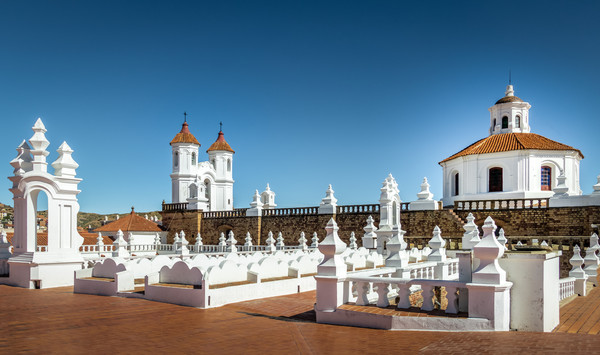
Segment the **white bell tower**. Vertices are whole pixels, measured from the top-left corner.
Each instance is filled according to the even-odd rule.
[[[211,191],[210,210],[233,210],[233,184],[234,182],[232,173],[233,167],[233,157],[234,151],[225,140],[224,135],[221,128],[218,134],[218,138],[207,151],[209,157],[209,161],[215,171],[215,180]]]
[[[200,144],[189,130],[187,121],[183,122],[181,131],[176,135],[170,143],[172,150],[172,172],[170,176],[172,181],[172,203],[182,203],[187,202],[188,198],[197,198],[201,190],[196,181],[197,172],[199,163],[198,160],[198,152]]]

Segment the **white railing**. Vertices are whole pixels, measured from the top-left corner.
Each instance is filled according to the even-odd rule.
[[[356,288],[356,293],[347,292],[348,295],[352,294],[356,296],[355,305],[367,305],[375,303],[377,307],[383,308],[387,308],[390,304],[389,300],[394,298],[399,299],[396,308],[401,309],[406,309],[411,307],[410,297],[415,286],[422,290],[422,294],[423,302],[420,308],[424,311],[431,311],[435,309],[436,304],[442,305],[441,292],[436,296],[435,291],[435,287],[445,287],[446,291],[447,306],[444,313],[454,314],[458,313],[458,289],[466,287],[466,283],[457,281],[413,279],[413,280],[391,277],[375,277],[347,277],[345,282],[355,284]],[[352,301],[349,297],[344,303]],[[386,270],[385,274],[390,274],[390,270]],[[436,302],[432,300],[436,298]]]
[[[574,289],[575,291],[575,278],[573,277],[568,277],[559,280],[559,301],[560,301],[571,296],[575,294]]]

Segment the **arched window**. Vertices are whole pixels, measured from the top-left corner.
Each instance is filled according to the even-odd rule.
[[[508,128],[508,118],[509,117],[505,116],[502,119],[502,127],[500,128],[504,129]]]
[[[212,159],[211,162],[213,168],[216,169],[216,166],[215,159]]]
[[[194,151],[191,156],[192,164],[192,165],[196,165],[196,154]]]
[[[516,128],[520,128],[521,124],[521,118],[518,114],[515,118],[515,126]]]
[[[178,167],[179,163],[178,165],[179,160],[179,156],[178,152],[175,152],[174,157],[174,167]]]
[[[498,167],[494,167],[494,168],[489,169],[489,192],[494,192],[503,191],[502,181],[503,179],[503,169]]]
[[[542,166],[541,169],[541,190],[544,191],[550,191],[552,190],[551,183],[552,183],[551,174],[552,170],[550,166]]]
[[[454,187],[453,194],[454,196],[459,195],[459,174],[458,172],[454,174]]]
[[[230,172],[231,172],[231,159],[228,159],[227,162],[227,171]]]
[[[492,131],[493,130],[494,130],[496,126],[497,122],[496,118],[494,118],[493,123]]]

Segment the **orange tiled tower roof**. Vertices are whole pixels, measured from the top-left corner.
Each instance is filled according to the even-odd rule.
[[[211,145],[207,151],[207,152],[212,151],[217,151],[219,150],[224,151],[228,151],[234,153],[236,153],[235,152],[226,141],[224,137],[223,131],[219,131],[217,140]]]
[[[174,137],[170,143],[171,145],[175,143],[191,143],[196,144],[200,146],[200,144],[190,131],[187,122],[182,123],[182,128],[180,132]]]
[[[148,232],[160,232],[162,231],[157,224],[142,217],[137,215],[132,206],[132,210],[130,214],[113,222],[107,224],[96,229],[95,228],[95,232],[117,232],[119,229],[123,232],[131,231]]]
[[[566,150],[575,151],[583,158],[581,151],[572,147],[552,140],[537,134],[531,133],[506,133],[502,134],[495,134],[480,140],[474,143],[457,153],[439,162],[440,164],[445,162],[462,156],[510,151],[517,150],[526,150],[530,149],[537,150]]]

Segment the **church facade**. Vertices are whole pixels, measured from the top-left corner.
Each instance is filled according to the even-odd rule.
[[[208,161],[199,161],[199,149],[201,145],[190,131],[187,121],[182,124],[182,130],[174,137],[170,143],[172,151],[172,172],[170,176],[172,183],[172,203],[187,203],[187,209],[194,210],[199,209],[205,211],[224,211],[233,210],[233,157],[234,151],[226,141],[222,130],[219,131],[217,140],[207,149]]]
[[[531,132],[529,112],[531,105],[514,95],[513,85],[508,85],[504,97],[499,100],[490,108],[490,121],[489,136],[474,143],[457,153],[439,162],[443,169],[443,205],[451,205],[456,201],[509,199],[548,198],[558,194],[569,196],[582,194],[579,182],[579,167],[583,154],[577,149]]]

